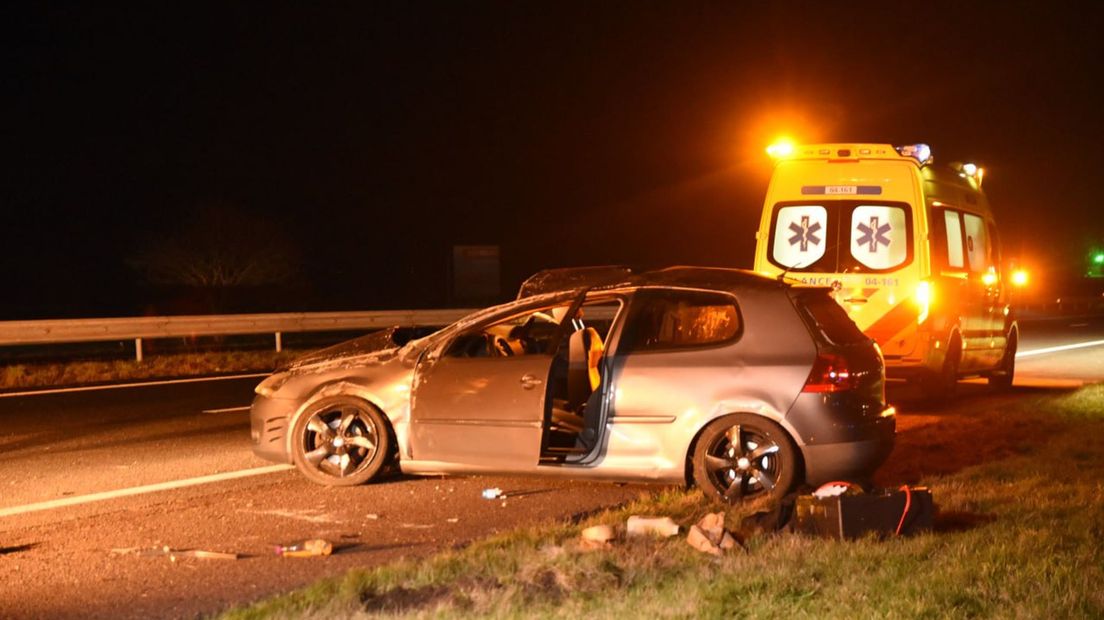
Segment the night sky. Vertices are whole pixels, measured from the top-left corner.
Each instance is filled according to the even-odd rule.
[[[780,133],[802,141],[928,142],[937,161],[976,161],[987,167],[986,184],[1008,249],[1043,278],[1077,273],[1089,247],[1104,245],[1100,183],[1104,164],[1104,12],[1087,3],[882,3],[415,2],[300,5],[257,3],[9,4],[0,10],[3,166],[0,175],[3,289],[0,319],[208,311],[340,310],[439,306],[449,303],[448,268],[453,244],[489,244],[501,247],[503,296],[537,268],[591,264],[699,264],[749,267],[770,165],[762,149]],[[208,240],[244,248],[285,248],[292,270],[280,282],[210,304],[147,281],[138,258],[173,240],[187,244],[214,212],[226,226]]]

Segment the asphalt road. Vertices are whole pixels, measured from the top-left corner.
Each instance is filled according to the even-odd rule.
[[[196,617],[312,582],[319,578],[404,557],[418,557],[525,524],[570,517],[631,500],[653,487],[508,478],[392,478],[382,483],[350,489],[330,489],[307,483],[298,474],[254,457],[249,450],[247,406],[256,378],[58,394],[0,398],[0,617],[87,618]],[[1082,348],[1054,349],[1104,339],[1104,319],[1044,322],[1024,325],[1017,386],[1054,386],[1104,380],[1104,343]],[[979,385],[966,385],[962,400],[946,410],[931,412],[918,405],[904,407],[899,425],[908,428],[993,407],[1037,393],[1028,387],[998,397]],[[276,557],[272,546],[318,537],[334,541],[339,552],[326,558],[292,559]],[[153,552],[164,547],[242,554],[239,560],[196,559]],[[494,485],[514,496],[504,501],[485,501],[479,492]],[[899,479],[908,468],[897,451],[887,467]],[[908,397],[891,391],[891,399]]]
[[[1073,385],[1104,380],[1104,317],[1076,317],[1072,318],[1026,322],[1021,324],[1023,336],[1017,361],[1016,383],[1020,385]]]

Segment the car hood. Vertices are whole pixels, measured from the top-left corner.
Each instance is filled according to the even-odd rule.
[[[382,362],[387,361],[397,355],[401,349],[418,341],[409,341],[409,335],[398,327],[391,327],[331,346],[296,358],[277,371],[293,371],[309,367],[350,361],[367,362],[371,361]]]

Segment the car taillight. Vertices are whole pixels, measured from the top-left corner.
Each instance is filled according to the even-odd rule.
[[[837,392],[854,388],[856,384],[854,378],[849,370],[847,360],[840,355],[824,352],[819,352],[809,377],[803,389],[804,392]]]

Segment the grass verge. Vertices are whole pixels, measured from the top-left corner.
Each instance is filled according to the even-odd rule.
[[[140,363],[133,360],[75,361],[52,363],[12,364],[0,368],[0,390],[14,390],[94,384],[250,372],[271,372],[278,364],[295,357],[303,352],[286,350],[279,353],[268,351],[235,351],[169,354],[150,356]]]
[[[325,580],[298,591],[226,613],[223,618],[358,618],[375,616],[609,618],[632,617],[798,617],[839,618],[1104,617],[1104,546],[1104,386],[1096,385],[1065,395],[1023,399],[1009,407],[1051,430],[1013,454],[950,474],[926,479],[942,512],[935,531],[910,538],[835,542],[785,533],[747,538],[745,550],[717,559],[695,552],[680,537],[664,540],[632,540],[604,550],[584,551],[576,543],[581,528],[598,523],[622,523],[631,514],[670,515],[685,526],[716,509],[697,491],[658,493],[619,510],[601,513],[579,524],[554,523],[502,535],[429,558],[348,572],[343,578]],[[758,506],[729,509],[726,520],[731,528]],[[988,411],[996,425],[1005,410]]]

